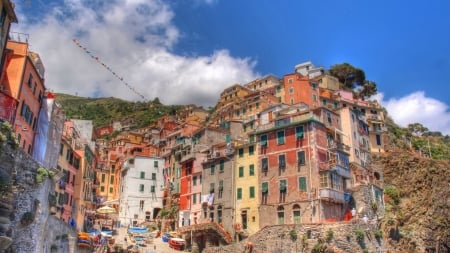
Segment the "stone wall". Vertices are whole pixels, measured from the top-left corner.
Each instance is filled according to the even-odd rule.
[[[238,243],[232,245],[206,248],[202,253],[234,253],[238,252],[279,253],[318,252],[385,252],[383,238],[377,239],[375,235],[377,229],[375,224],[367,224],[360,221],[352,221],[348,222],[341,222],[325,224],[307,224],[267,226],[254,235]],[[251,252],[247,247],[249,241],[252,245]]]
[[[49,193],[54,192],[54,183],[52,179],[47,177],[40,183],[36,181],[37,169],[42,166],[38,163],[20,149],[14,147],[14,143],[8,142],[2,142],[0,148],[0,252],[10,253],[15,252],[19,253],[26,252],[75,252],[75,240],[77,232],[64,222],[50,215],[48,197]]]

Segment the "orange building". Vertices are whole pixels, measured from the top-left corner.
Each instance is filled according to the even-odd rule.
[[[286,104],[292,105],[297,104],[301,102],[311,106],[312,107],[317,104],[318,98],[319,100],[318,85],[315,83],[310,83],[309,78],[297,73],[292,74],[288,74],[283,77],[284,86],[284,100]]]
[[[38,54],[29,51],[28,42],[12,41],[7,42],[6,48],[10,51],[6,65],[6,73],[2,81],[3,90],[10,96],[16,99],[18,103],[14,121],[14,131],[16,132],[20,147],[29,154],[32,153],[39,112],[44,95],[45,90],[44,81],[44,68],[41,60]]]

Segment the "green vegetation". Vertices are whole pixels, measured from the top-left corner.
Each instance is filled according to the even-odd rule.
[[[343,63],[341,64],[336,64],[332,66],[329,70],[329,74],[339,79],[339,82],[344,85],[341,88],[348,90],[350,90],[354,92],[355,97],[363,98],[367,98],[377,93],[377,86],[375,82],[366,80],[365,73],[362,69],[355,67],[348,63]]]
[[[392,186],[386,186],[384,189],[384,193],[388,196],[388,200],[387,200],[389,204],[396,206],[400,203],[401,197],[401,191]]]
[[[46,169],[42,167],[41,167],[37,169],[36,177],[35,178],[37,183],[42,183],[46,178],[50,177],[49,171]]]
[[[356,236],[357,241],[359,242],[363,242],[364,240],[364,231],[361,229],[356,229],[354,232]]]
[[[166,106],[161,104],[158,98],[151,102],[131,102],[111,97],[109,98],[89,98],[81,97],[58,93],[55,97],[56,101],[63,106],[66,117],[72,119],[76,119],[93,120],[94,127],[106,126],[111,124],[115,120],[120,120],[124,121],[128,120],[137,128],[144,127],[156,122],[161,117],[165,115],[174,115],[176,111],[183,107],[179,105],[174,105]]]
[[[35,217],[34,213],[30,212],[25,212],[22,216],[20,221],[23,226],[27,226],[31,224],[34,221]]]
[[[289,234],[292,241],[296,241],[297,239],[297,232],[295,230],[291,230],[290,232],[289,230]]]
[[[327,242],[331,242],[332,241],[334,237],[334,233],[332,229],[329,229],[327,232],[326,240]]]

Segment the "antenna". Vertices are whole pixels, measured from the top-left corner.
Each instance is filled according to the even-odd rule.
[[[125,81],[124,81],[123,77],[119,76],[115,71],[103,62],[101,61],[99,57],[92,54],[90,50],[89,50],[80,43],[79,40],[78,40],[74,38],[73,41],[76,45],[86,53],[93,59],[97,61],[96,62],[100,64],[116,77],[118,79],[126,86],[132,91],[143,99],[147,101],[149,100],[147,98],[140,93],[132,86]]]

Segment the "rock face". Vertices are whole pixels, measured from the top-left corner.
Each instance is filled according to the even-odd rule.
[[[384,243],[382,238],[376,236],[376,224],[367,224],[356,221],[341,222],[326,224],[307,224],[267,226],[254,235],[241,242],[231,245],[218,247],[206,248],[202,253],[225,252],[282,252],[286,253],[297,252],[361,252],[365,251],[370,252],[384,252]],[[248,248],[249,242],[252,246],[252,251]]]
[[[74,245],[69,245],[70,239],[76,237],[76,232],[69,225],[58,219],[50,215],[48,197],[50,192],[53,192],[54,184],[50,178],[47,178],[40,183],[36,182],[36,175],[37,169],[41,166],[33,160],[30,156],[19,149],[15,149],[13,144],[4,142],[0,144],[0,252],[50,252],[51,247],[58,250],[53,252],[73,252]]]
[[[450,166],[448,162],[424,158],[408,152],[386,153],[377,159],[384,169],[386,212],[382,227],[387,238],[389,252],[450,252],[450,178],[449,174]]]

